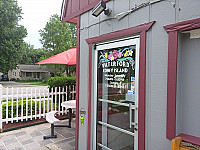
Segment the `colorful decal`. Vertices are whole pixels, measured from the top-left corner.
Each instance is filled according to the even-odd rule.
[[[80,117],[81,121],[81,125],[84,125],[84,121],[85,117],[83,116]]]
[[[131,81],[135,81],[135,77],[131,77]]]
[[[106,97],[106,99],[109,94],[108,98],[111,99],[125,100],[130,101],[134,101],[135,87],[135,59],[136,47],[137,46],[133,45],[132,46],[128,46],[110,49],[107,49],[98,51],[98,73],[99,77],[98,77],[101,83],[99,86],[98,93],[98,97]],[[103,90],[103,89],[107,89],[108,90]]]
[[[133,77],[131,77],[131,88],[132,94],[135,94],[135,78]]]
[[[80,121],[81,125],[84,125],[84,121],[86,112],[84,108],[81,108],[80,111],[80,115],[81,123]]]
[[[132,69],[134,69],[134,65],[135,63],[132,57],[133,53],[134,47],[130,46],[129,48],[123,48],[118,50],[114,49],[116,50],[112,50],[108,52],[100,51],[101,55],[100,54],[98,67],[99,69],[101,65],[106,62],[111,62],[115,60],[116,61],[127,61],[125,60],[129,61],[130,65],[131,63]]]

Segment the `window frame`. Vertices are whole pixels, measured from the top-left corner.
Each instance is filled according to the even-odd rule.
[[[168,37],[168,65],[167,84],[167,117],[166,132],[166,136],[168,139],[172,139],[176,137],[176,102],[177,74],[177,64],[178,44],[178,34],[179,32],[188,31],[196,29],[200,29],[200,18],[196,18],[196,19],[189,20],[177,23],[164,26],[164,28],[167,32],[169,36]],[[182,133],[177,136],[181,136],[183,140],[189,142],[193,144],[200,145],[200,138]]]

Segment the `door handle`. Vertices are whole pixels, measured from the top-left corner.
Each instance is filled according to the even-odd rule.
[[[129,103],[129,123],[131,129],[132,127],[132,103]]]

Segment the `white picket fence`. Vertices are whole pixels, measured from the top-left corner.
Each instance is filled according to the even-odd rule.
[[[69,100],[69,95],[67,94],[70,94],[70,99],[75,99],[75,86],[72,86],[72,88],[68,90],[70,92],[67,92],[67,88],[55,87],[55,89],[52,88],[51,91],[47,87],[41,88],[29,88],[31,87],[23,88],[3,88],[1,84],[0,85],[0,130],[4,129],[3,128],[3,122],[6,122],[6,124],[21,121],[27,121],[29,120],[45,118],[46,114],[47,113],[52,110],[54,110],[58,111],[58,115],[67,113],[66,112],[62,106],[61,108],[61,103],[67,100]]]

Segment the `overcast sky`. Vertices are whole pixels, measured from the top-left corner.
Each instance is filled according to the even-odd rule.
[[[25,39],[26,42],[32,44],[30,45],[34,45],[34,48],[41,48],[42,46],[40,43],[39,38],[40,40],[39,30],[44,28],[46,24],[46,22],[48,22],[51,16],[52,15],[57,13],[60,17],[62,2],[62,0],[18,0],[18,5],[23,8],[22,9],[23,16],[22,14],[23,19],[19,22],[19,24],[25,26],[26,30],[27,28],[28,33],[27,37]]]

